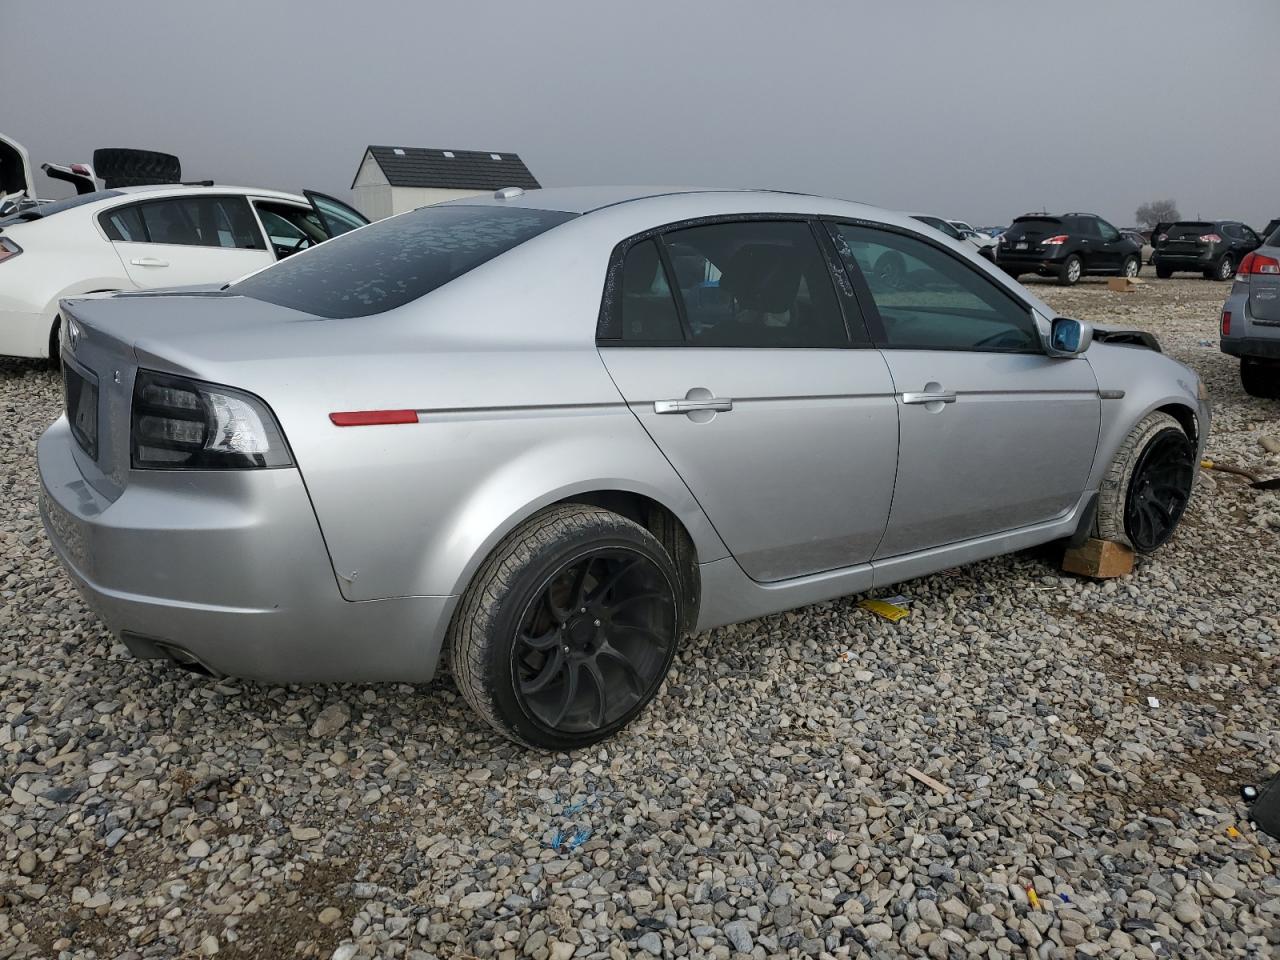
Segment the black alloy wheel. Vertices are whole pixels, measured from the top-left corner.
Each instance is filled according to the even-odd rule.
[[[1164,544],[1172,535],[1188,503],[1195,477],[1195,451],[1188,437],[1180,430],[1172,427],[1161,431],[1145,447],[1133,472],[1126,500],[1124,517],[1125,531],[1135,549],[1142,553],[1149,553]]]
[[[559,734],[588,735],[617,724],[651,696],[666,675],[677,637],[675,588],[664,571],[649,557],[627,547],[593,548],[566,561],[543,582],[523,612],[511,650],[511,676],[518,705],[536,725]]]

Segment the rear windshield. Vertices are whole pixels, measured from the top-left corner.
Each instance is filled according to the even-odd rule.
[[[1165,232],[1169,240],[1196,239],[1202,235],[1212,232],[1214,225],[1208,222],[1181,222],[1170,225]]]
[[[120,191],[112,190],[103,190],[77,195],[53,202],[40,204],[4,218],[0,218],[0,227],[33,220],[43,219],[60,212],[87,204],[122,195]]]
[[[1062,222],[1060,218],[1052,217],[1023,217],[1015,219],[1006,232],[1012,235],[1021,235],[1025,233],[1039,234],[1054,230],[1062,230]]]
[[[449,205],[426,207],[370,225],[325,242],[313,250],[295,255],[228,287],[230,292],[327,318],[356,318],[384,312],[415,300],[526,241],[576,216],[571,213],[513,207]]]

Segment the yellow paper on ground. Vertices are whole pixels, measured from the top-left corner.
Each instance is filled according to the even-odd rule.
[[[896,622],[908,616],[909,610],[903,606],[874,599],[865,599],[858,602],[857,606],[870,611],[892,622]]]

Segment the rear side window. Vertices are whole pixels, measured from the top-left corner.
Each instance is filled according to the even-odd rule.
[[[1231,239],[1241,240],[1245,239],[1245,234],[1240,225],[1231,223],[1224,223],[1221,230]]]
[[[628,251],[624,262],[622,276],[621,317],[623,340],[635,342],[678,342],[684,339],[677,308],[656,242],[652,240],[645,240],[632,246]]]
[[[849,340],[829,269],[807,222],[754,221],[708,225],[672,231],[663,236],[692,343],[699,346],[824,348],[848,346]]]
[[[923,241],[894,232],[844,224],[832,225],[833,238],[846,261],[863,275],[881,319],[883,334],[879,347],[922,350],[969,350],[999,352],[1039,352],[1039,337],[1029,308],[1014,299],[970,265]]]
[[[109,238],[115,241],[248,249],[263,249],[264,245],[246,199],[241,197],[193,196],[144,202],[107,211],[100,215],[99,221]]]
[[[231,292],[326,318],[351,318],[369,316],[402,306],[446,284],[482,264],[576,216],[572,213],[514,207],[450,206],[426,207],[381,221],[326,242],[298,256],[291,257],[229,286]]]

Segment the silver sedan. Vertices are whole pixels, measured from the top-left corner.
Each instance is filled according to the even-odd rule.
[[[506,736],[546,749],[576,748],[615,733],[657,693],[683,635],[888,584],[1044,542],[1098,535],[1150,552],[1170,538],[1186,506],[1210,419],[1199,378],[1141,332],[1100,329],[1060,316],[963,245],[908,217],[862,205],[776,192],[583,189],[499,193],[414,211],[354,231],[219,289],[81,298],[62,304],[66,413],[42,436],[38,452],[45,526],[67,570],[132,652],[204,671],[277,681],[426,681],[448,651],[455,682],[481,716]]]

